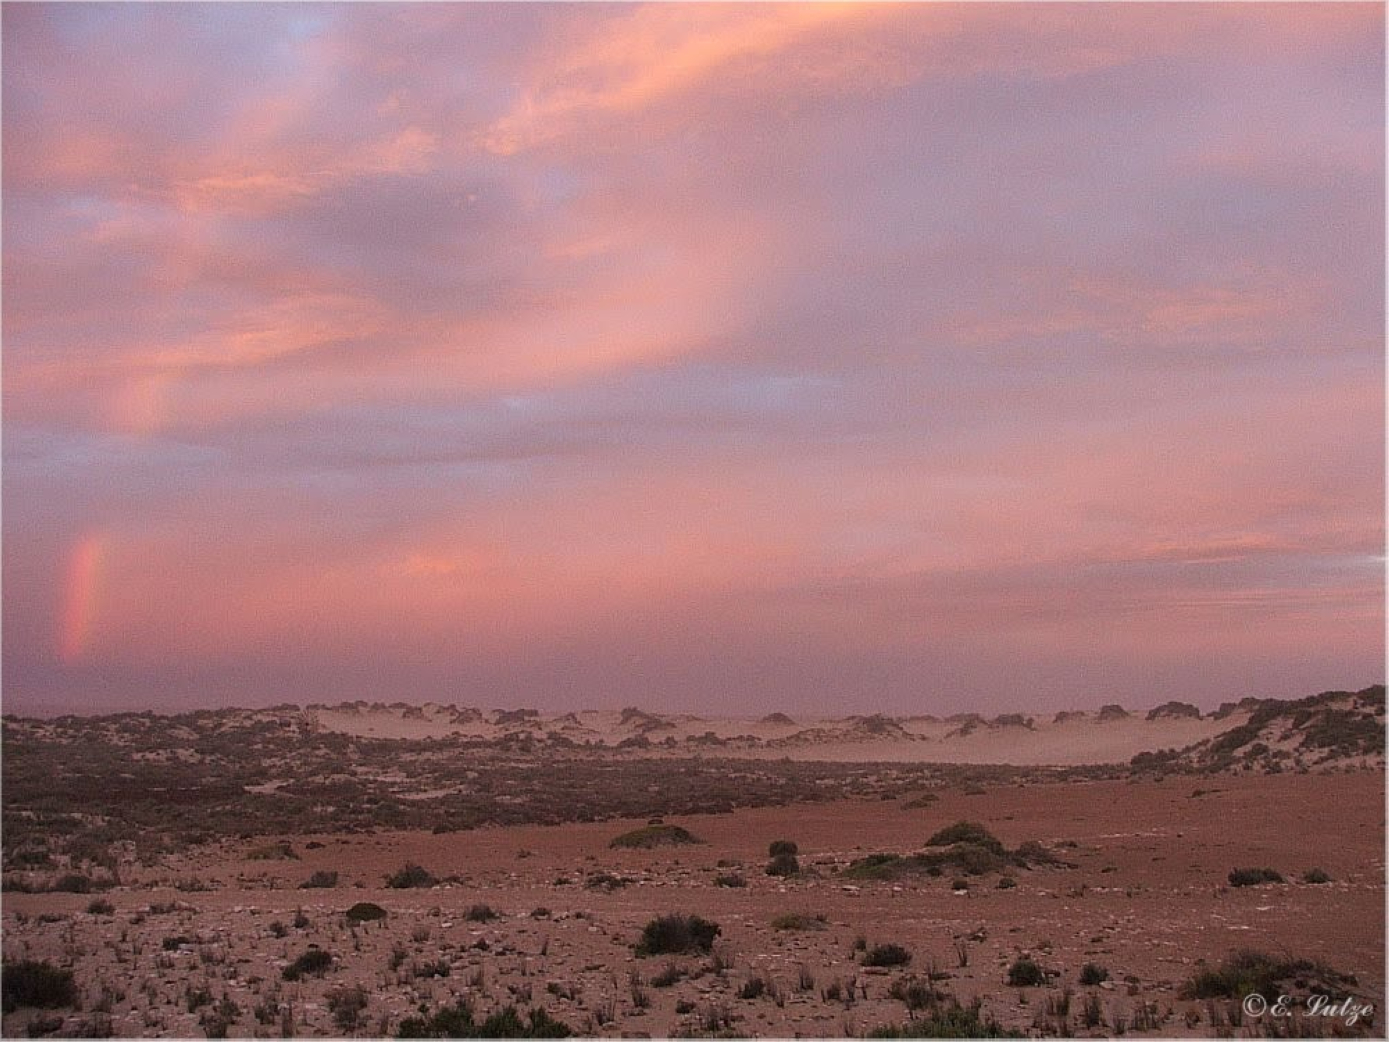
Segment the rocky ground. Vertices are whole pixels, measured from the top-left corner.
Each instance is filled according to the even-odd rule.
[[[646,849],[612,848],[611,841],[645,819],[469,830],[293,834],[220,839],[116,865],[120,884],[102,893],[6,893],[2,912],[5,974],[30,960],[72,970],[76,1002],[54,1008],[22,1007],[4,1014],[3,1035],[234,1036],[395,1035],[414,1017],[466,998],[479,1018],[508,1006],[543,1010],[576,1033],[609,1036],[849,1036],[946,1015],[950,1000],[980,1001],[979,1022],[1030,1034],[1212,1036],[1285,1033],[1288,1023],[1243,1015],[1236,997],[1184,998],[1184,987],[1237,949],[1258,949],[1292,969],[1277,986],[1302,1002],[1315,986],[1374,1007],[1372,1019],[1304,1015],[1298,1034],[1384,1033],[1384,775],[1368,772],[1137,776],[1130,778],[934,783],[913,794],[756,808],[669,818],[703,842]],[[875,853],[921,853],[934,832],[961,819],[981,823],[1010,852],[1033,840],[1057,863],[877,879],[852,865]],[[711,950],[645,957],[635,951],[648,921],[667,914],[693,914],[719,925]],[[799,874],[768,875],[769,843],[794,841]],[[387,888],[384,881],[411,863],[441,882],[418,888]],[[1236,868],[1275,869],[1285,881],[1232,888],[1228,874]],[[1025,957],[1042,968],[1042,984],[1010,985],[1010,970]],[[886,968],[865,965],[875,947],[901,947],[911,961]],[[381,906],[384,919],[354,924],[344,913],[361,901]],[[285,970],[314,948],[325,965],[288,981]],[[315,873],[337,873],[334,886],[301,889]],[[1330,881],[1302,881],[1315,868]]]

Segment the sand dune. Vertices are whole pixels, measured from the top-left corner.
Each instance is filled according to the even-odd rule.
[[[467,710],[435,705],[420,707],[351,704],[343,706],[313,706],[307,711],[316,728],[351,736],[411,740],[464,736],[493,741],[519,734],[617,749],[639,749],[649,754],[666,750],[690,756],[714,750],[720,755],[776,755],[802,760],[1058,765],[1126,762],[1139,752],[1187,746],[1214,737],[1248,721],[1249,710],[1238,710],[1222,718],[1130,715],[1064,714],[1061,720],[1014,717],[891,718],[880,716],[816,720],[769,716],[747,719],[655,714],[635,709],[518,716],[513,712]]]

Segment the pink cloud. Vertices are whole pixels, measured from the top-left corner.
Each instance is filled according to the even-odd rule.
[[[1023,675],[1050,699],[1099,674],[1166,691],[1227,696],[1246,682],[1299,683],[1339,659],[1370,670],[1382,659],[1383,435],[1383,10],[1373,5],[685,5],[630,6],[138,7],[11,5],[5,15],[5,444],[7,685],[51,695],[103,670],[127,693],[236,675],[266,698],[294,679],[446,688],[464,670],[468,692],[551,684],[579,701],[659,689],[688,704],[715,690],[794,701],[843,686],[917,708],[930,676],[967,699]],[[66,595],[75,546],[102,532],[100,604]]]

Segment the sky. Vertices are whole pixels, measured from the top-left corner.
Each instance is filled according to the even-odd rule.
[[[1379,4],[152,5],[34,4],[3,6],[3,708],[29,714],[375,700],[564,709],[626,706],[713,714],[1016,711],[1303,695],[1384,680],[1384,6]]]

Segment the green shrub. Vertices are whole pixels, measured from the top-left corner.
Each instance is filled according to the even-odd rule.
[[[1313,990],[1332,994],[1350,980],[1346,976],[1318,962],[1290,957],[1278,958],[1258,951],[1245,949],[1231,952],[1217,968],[1204,968],[1184,984],[1179,994],[1183,999],[1242,998],[1253,992],[1264,994],[1278,993],[1280,982],[1295,980]]]
[[[407,889],[412,888],[431,888],[437,883],[437,879],[427,870],[418,864],[408,863],[387,878],[386,885],[391,888]]]
[[[944,995],[933,987],[929,980],[925,981],[910,977],[900,977],[893,981],[888,993],[890,997],[905,1003],[910,1014],[929,1007],[944,999]]]
[[[513,1006],[509,1006],[479,1022],[475,1021],[471,1005],[464,999],[460,999],[455,1005],[437,1010],[432,1014],[408,1017],[401,1021],[396,1038],[404,1039],[457,1038],[566,1038],[573,1035],[572,1029],[566,1024],[550,1016],[543,1008],[531,1009],[525,1020]]]
[[[1353,710],[1325,709],[1320,719],[1307,727],[1302,744],[1308,748],[1330,749],[1348,756],[1360,754],[1383,754],[1385,747],[1385,731],[1383,722],[1373,715],[1359,713]]]
[[[793,841],[785,840],[778,840],[772,842],[769,846],[769,856],[775,858],[781,855],[796,856],[799,852],[798,844]]]
[[[4,1012],[12,1012],[20,1007],[47,1008],[74,1007],[78,1000],[72,970],[56,967],[45,961],[21,960],[14,962],[6,961],[0,968],[0,998]]]
[[[864,954],[862,961],[862,965],[870,967],[888,967],[908,964],[912,958],[912,954],[898,944],[884,944],[875,946]]]
[[[981,1015],[982,1005],[978,998],[970,1006],[963,1006],[952,996],[930,1005],[925,1013],[908,1021],[904,1024],[880,1026],[869,1031],[867,1037],[872,1039],[921,1038],[1015,1038],[1024,1037],[1018,1032],[1006,1029],[991,1015]]]
[[[7,852],[9,861],[16,867],[39,868],[51,868],[55,864],[46,849],[34,848],[22,848],[11,852]]]
[[[623,834],[611,840],[610,847],[615,848],[640,849],[650,849],[665,845],[688,845],[704,842],[682,827],[673,825],[657,824],[642,827]]]
[[[895,878],[904,860],[901,855],[893,853],[875,853],[854,861],[842,871],[842,875],[846,878],[869,880],[883,880]]]
[[[213,998],[211,990],[205,986],[194,988],[190,987],[185,994],[185,1001],[187,1008],[190,1013],[212,1004]]]
[[[1030,868],[1036,865],[1064,865],[1062,861],[1036,841],[1026,841],[1014,851],[1007,850],[998,839],[977,823],[963,821],[936,832],[928,842],[926,851],[905,856],[891,853],[877,853],[852,862],[842,873],[847,878],[886,881],[921,875],[936,877],[948,870],[974,876],[1016,868]]]
[[[1008,875],[1004,875],[999,878],[997,885],[997,889],[1011,889],[1017,887],[1017,880],[1013,877]]]
[[[1233,887],[1239,887],[1259,885],[1265,883],[1281,883],[1285,881],[1278,871],[1268,868],[1243,868],[1231,870],[1228,876],[1229,885]]]
[[[306,881],[300,884],[300,888],[306,889],[319,888],[333,888],[338,885],[339,875],[338,871],[322,870],[317,870]]]
[[[825,914],[812,915],[800,913],[788,913],[776,917],[771,920],[771,926],[777,930],[800,931],[815,931],[824,930],[828,924]]]
[[[926,846],[946,846],[958,843],[966,843],[978,845],[1000,852],[1004,850],[1003,844],[980,823],[962,820],[935,833],[926,842]]]
[[[1043,986],[1046,982],[1046,973],[1036,962],[1029,958],[1023,957],[1015,961],[1010,967],[1008,973],[1008,985],[1015,987]]]
[[[463,916],[466,921],[477,922],[486,922],[499,918],[500,914],[488,905],[483,903],[471,905]]]
[[[210,1009],[206,1010],[198,1019],[208,1039],[228,1038],[229,1031],[243,1013],[240,1006],[228,996],[224,994],[220,1001]]]
[[[365,922],[383,919],[387,916],[386,910],[380,905],[370,902],[358,902],[349,908],[345,914],[348,920],[354,922]]]
[[[69,873],[58,878],[49,888],[52,892],[60,892],[84,894],[89,893],[93,890],[93,882],[91,878],[80,873]]]
[[[688,952],[709,952],[720,930],[719,926],[696,915],[670,914],[649,921],[644,928],[641,938],[636,947],[636,955],[643,956],[662,954],[680,954]]]
[[[799,874],[800,868],[796,855],[783,853],[773,857],[766,867],[765,871],[768,875],[780,877],[789,877]]]
[[[662,988],[672,986],[685,977],[685,971],[675,963],[671,961],[662,971],[651,978],[650,983],[653,987]]]
[[[1028,840],[1019,845],[1011,856],[1020,867],[1028,867],[1039,864],[1048,865],[1057,865],[1062,864],[1061,860],[1038,841],[1034,840]]]
[[[1008,856],[989,847],[971,843],[956,843],[944,849],[904,856],[892,854],[876,854],[853,862],[844,871],[845,877],[872,880],[892,880],[918,875],[939,876],[948,868],[970,875],[980,875],[1016,866],[1016,862]]]
[[[115,910],[114,905],[108,900],[99,898],[90,902],[86,909],[87,913],[98,915],[109,915],[113,914]]]
[[[299,856],[288,841],[281,841],[254,848],[247,853],[247,860],[287,860],[292,859],[297,860]]]
[[[1108,970],[1099,964],[1087,963],[1081,969],[1079,980],[1082,985],[1092,986],[1101,984],[1109,978]]]
[[[332,955],[323,949],[312,948],[305,952],[284,968],[282,972],[283,979],[287,981],[298,981],[305,975],[322,976],[331,967],[333,960]]]
[[[367,991],[360,985],[336,989],[327,995],[327,1008],[333,1016],[335,1025],[342,1031],[349,1034],[357,1029],[361,1021],[361,1016],[369,1001]]]
[[[1324,884],[1332,881],[1332,877],[1321,868],[1312,868],[1303,873],[1303,882],[1310,884]]]

